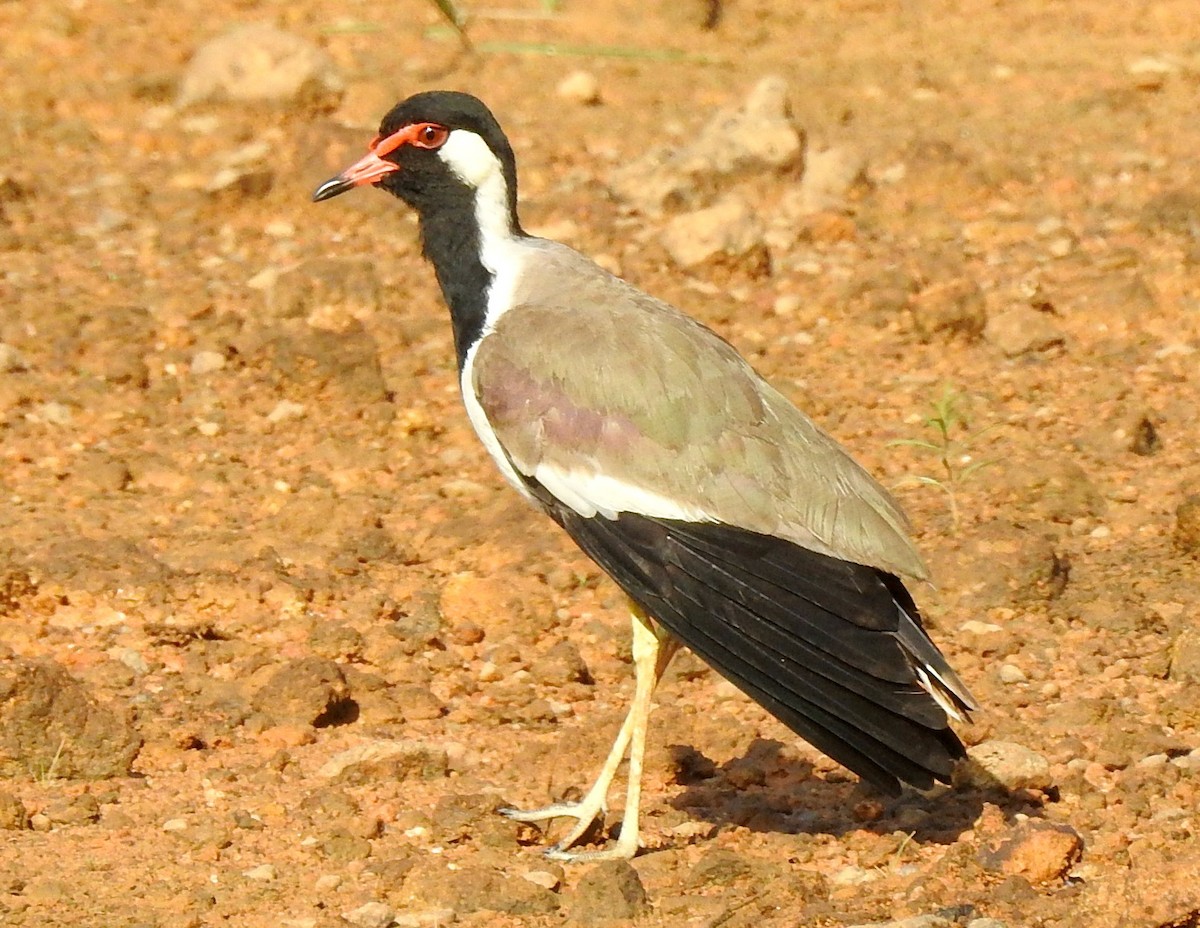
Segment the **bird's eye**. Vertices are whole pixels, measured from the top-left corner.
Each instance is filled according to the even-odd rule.
[[[441,147],[448,138],[449,130],[437,124],[428,123],[417,127],[414,137],[414,144],[421,148],[434,149]]]

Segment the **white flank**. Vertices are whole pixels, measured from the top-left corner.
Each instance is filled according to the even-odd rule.
[[[534,471],[534,478],[571,509],[585,517],[601,516],[614,520],[621,512],[630,512],[650,517],[695,522],[712,521],[707,515],[697,508],[681,506],[679,502],[648,489],[628,483],[609,475],[576,471],[565,471],[550,464],[540,463]]]
[[[483,339],[479,339],[467,352],[461,372],[460,389],[469,420],[479,439],[495,462],[502,475],[520,494],[530,500],[534,499],[497,437],[480,403],[473,387],[472,373],[475,357]]]

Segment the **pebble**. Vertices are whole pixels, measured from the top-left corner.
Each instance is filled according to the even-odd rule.
[[[1066,339],[1047,313],[1038,311],[1029,306],[1018,306],[1004,311],[988,319],[984,332],[985,339],[998,348],[1009,358],[1039,352],[1063,345]]]
[[[73,413],[67,405],[56,402],[47,402],[34,407],[33,412],[28,415],[29,420],[57,426],[66,426],[71,424],[73,419]]]
[[[226,359],[224,353],[209,350],[195,352],[190,362],[189,369],[193,375],[202,375],[221,370],[226,366]]]
[[[7,792],[0,792],[0,830],[22,830],[29,826],[29,815],[21,801],[15,796]]]
[[[931,284],[915,295],[911,301],[911,309],[914,325],[918,333],[927,341],[936,335],[947,336],[961,336],[968,340],[975,340],[984,333],[988,319],[984,296],[978,285],[970,279],[964,277],[946,280]]]
[[[1174,542],[1177,549],[1184,553],[1194,557],[1200,554],[1200,494],[1194,494],[1189,496],[1176,507],[1176,522],[1174,534]]]
[[[1177,636],[1171,648],[1168,676],[1172,681],[1192,683],[1200,683],[1200,629],[1193,626],[1186,626]]]
[[[28,366],[26,360],[18,349],[6,343],[0,342],[0,373],[9,373],[27,370]]]
[[[746,255],[758,246],[762,246],[762,229],[751,206],[741,197],[729,194],[713,206],[680,215],[671,220],[660,235],[660,240],[673,261],[681,268],[692,268],[720,255],[738,257]]]
[[[265,863],[242,872],[242,875],[247,879],[264,882],[274,881],[278,875],[276,868],[271,864]]]
[[[554,891],[561,885],[561,876],[547,869],[535,869],[527,871],[522,874],[523,878],[530,882],[549,890]]]
[[[359,928],[388,928],[395,923],[395,913],[393,909],[382,902],[372,901],[352,910],[342,913],[342,917],[346,922]]]
[[[1009,790],[1028,789],[1046,790],[1053,785],[1049,761],[1041,755],[1019,744],[1005,741],[993,740],[983,742],[968,750],[969,761],[956,768],[953,779],[957,785],[968,785],[980,788],[994,787],[997,783]]]
[[[590,106],[598,105],[602,99],[599,82],[595,76],[588,71],[576,70],[562,79],[557,86],[556,92],[559,97],[573,103]]]
[[[611,920],[618,919],[630,920],[644,912],[647,906],[646,893],[638,873],[627,861],[613,860],[597,864],[580,878],[573,895],[570,910],[571,918],[582,925],[597,923],[611,924]]]
[[[457,920],[457,914],[454,909],[443,907],[437,907],[428,909],[415,911],[410,910],[396,915],[392,924],[396,928],[442,928],[453,923]]]
[[[1013,664],[1007,663],[1000,667],[999,672],[999,678],[1002,683],[1007,684],[1013,684],[1027,682],[1027,676],[1019,667]]]
[[[306,407],[302,404],[288,400],[281,400],[266,416],[267,421],[274,424],[293,419],[303,418],[306,413]]]
[[[824,210],[834,210],[842,208],[850,191],[866,178],[867,162],[861,152],[844,146],[832,146],[821,149],[808,148],[805,154],[804,172],[798,186],[784,196],[780,211],[791,217],[805,216]]]

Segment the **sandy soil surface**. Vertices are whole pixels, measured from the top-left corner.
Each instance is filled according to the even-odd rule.
[[[549,17],[531,0],[471,6],[477,55],[464,55],[429,4],[234,0],[159,4],[0,3],[0,921],[12,928],[402,925],[782,925],[1181,926],[1200,925],[1200,568],[1200,169],[1200,25],[1194,0],[948,3],[564,0]],[[501,484],[459,409],[449,326],[408,214],[369,190],[313,207],[311,189],[358,154],[393,100],[433,86],[476,91],[501,115],[519,154],[526,225],[563,239],[717,328],[900,495],[937,582],[916,591],[937,640],[986,708],[961,734],[996,779],[966,770],[958,787],[886,802],[798,740],[695,660],[682,655],[660,690],[646,777],[645,852],[630,865],[557,866],[537,853],[553,836],[496,817],[500,804],[535,805],[589,783],[633,689],[625,614],[615,589],[570,543]],[[782,79],[805,144],[801,160],[693,178],[659,211],[615,194],[613,178],[657,146],[682,146],[769,74]],[[235,24],[264,22],[324,51],[303,86],[261,102],[214,98],[192,70],[195,52]],[[734,198],[739,239],[701,261],[680,257],[670,230],[713,231],[705,206]],[[945,472],[939,451],[896,442],[940,439],[926,421],[948,385],[957,393]],[[820,197],[793,197],[821,164],[830,176]],[[583,56],[531,54],[531,42],[593,49]]]

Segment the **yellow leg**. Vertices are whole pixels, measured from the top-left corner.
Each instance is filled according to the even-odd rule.
[[[640,608],[631,603],[633,652],[636,677],[634,697],[630,709],[595,782],[583,799],[574,803],[560,803],[529,811],[503,810],[504,814],[517,821],[534,822],[560,817],[576,818],[576,824],[566,836],[546,852],[551,859],[568,860],[629,859],[638,851],[638,824],[645,743],[653,691],[678,647],[677,643],[664,632],[660,632]],[[581,839],[594,822],[607,809],[607,795],[621,762],[628,752],[630,758],[625,811],[619,838],[613,845],[601,851],[573,852],[567,850]]]

